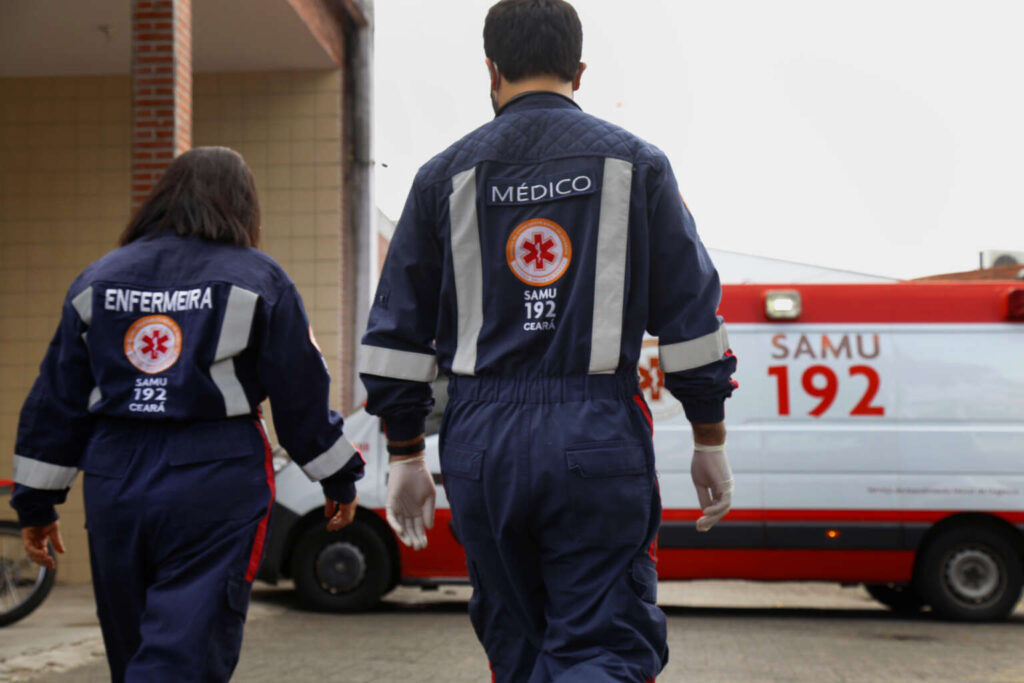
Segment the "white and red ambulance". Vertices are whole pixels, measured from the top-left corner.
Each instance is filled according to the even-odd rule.
[[[680,406],[663,388],[655,341],[645,344],[640,379],[655,418],[655,445],[664,511],[657,556],[660,579],[730,578],[760,580],[810,580],[866,584],[873,597],[898,610],[927,606],[943,617],[972,620],[1002,619],[1014,609],[1024,584],[1024,283],[1007,282],[773,285],[725,285],[721,309],[738,362],[739,389],[727,403],[728,452],[737,483],[733,510],[710,533],[698,534],[693,525],[699,514],[689,472],[693,438]],[[366,609],[398,583],[429,586],[466,580],[464,554],[451,529],[447,500],[439,487],[436,522],[425,551],[413,552],[399,544],[383,520],[388,462],[378,420],[360,412],[347,419],[346,432],[367,457],[366,477],[359,483],[361,510],[353,526],[332,535],[323,530],[321,490],[283,458],[277,476],[278,495],[262,578],[292,577],[305,602],[320,609]],[[427,440],[431,471],[439,472],[436,436]]]

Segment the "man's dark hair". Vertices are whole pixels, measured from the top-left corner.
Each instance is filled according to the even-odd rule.
[[[582,55],[582,26],[574,7],[563,0],[502,0],[490,8],[485,21],[483,36],[485,55],[497,66],[499,73],[512,82],[535,76],[554,75],[565,81],[571,81],[575,78]]]
[[[207,240],[254,247],[258,245],[261,219],[257,193],[252,173],[238,153],[226,147],[197,147],[174,159],[142,205],[136,210],[118,243],[125,245],[138,239],[172,231],[181,236],[202,238]]]

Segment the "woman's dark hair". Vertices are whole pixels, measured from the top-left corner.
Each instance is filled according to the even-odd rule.
[[[485,55],[495,64],[502,75],[512,83],[533,76],[554,75],[565,81],[571,81],[575,78],[582,55],[582,26],[574,7],[563,0],[502,0],[490,8],[486,18],[483,34]]]
[[[260,214],[258,197],[253,176],[240,154],[226,147],[198,147],[183,153],[172,162],[144,202],[135,212],[119,241],[122,246],[141,238],[147,238],[172,231],[179,235],[254,247],[259,244]]]

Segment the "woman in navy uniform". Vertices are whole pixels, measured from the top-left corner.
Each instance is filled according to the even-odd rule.
[[[88,267],[72,284],[64,303],[61,321],[21,414],[15,450],[13,507],[17,510],[26,547],[39,564],[48,564],[47,539],[63,553],[55,505],[63,502],[79,468],[84,472],[84,493],[94,589],[113,681],[221,681],[229,679],[237,662],[252,583],[260,561],[274,492],[270,445],[259,415],[259,404],[269,397],[279,441],[310,478],[323,484],[328,529],[340,528],[353,519],[356,503],[355,480],[362,476],[364,460],[343,435],[342,417],[328,408],[329,376],[296,288],[280,266],[259,250],[260,214],[253,176],[238,153],[223,147],[196,148],[177,158],[133,217],[115,250]]]

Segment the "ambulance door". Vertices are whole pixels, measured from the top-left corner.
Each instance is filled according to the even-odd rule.
[[[763,542],[761,457],[754,434],[739,428],[734,418],[733,398],[726,402],[728,455],[735,479],[735,495],[731,512],[708,533],[697,533],[694,522],[701,515],[690,472],[693,449],[692,430],[679,402],[664,388],[664,377],[659,368],[657,340],[648,338],[644,343],[639,366],[641,388],[650,408],[654,424],[654,443],[663,509],[662,522],[658,540],[659,576],[663,579],[673,579],[742,576],[746,562],[726,550],[743,554],[760,551]],[[738,381],[743,385],[741,360]]]
[[[439,431],[447,401],[447,377],[439,376],[433,384],[435,407],[426,420],[426,434],[425,460],[436,486],[435,512],[433,529],[427,532],[428,544],[425,549],[414,551],[402,544],[397,544],[402,572],[402,580],[407,583],[420,583],[431,584],[435,582],[462,581],[466,579],[466,564],[464,551],[455,532],[441,474],[439,450]]]
[[[901,486],[889,496],[906,511],[905,533],[908,548],[915,549],[926,531],[936,522],[954,513],[968,511],[994,514],[1012,523],[1024,523],[1024,364],[1018,360],[1024,347],[1024,326],[1018,323],[923,323],[894,326],[892,333],[901,389],[900,399],[887,418],[900,424]]]
[[[448,380],[446,376],[440,374],[435,380],[432,386],[434,401],[434,407],[426,419],[425,427],[426,433],[426,448],[425,457],[428,468],[432,475],[437,489],[435,504],[436,510],[443,510],[442,516],[448,519],[450,507],[443,485],[440,462],[439,432],[448,400],[447,389]]]
[[[802,551],[800,563],[789,563],[790,576],[777,578],[850,580],[871,563],[874,551],[899,549],[901,538],[899,505],[885,493],[899,486],[899,434],[891,419],[896,402],[895,349],[891,330],[877,324],[776,322],[730,326],[730,336],[742,366],[741,387],[730,407],[729,431],[747,433],[759,450],[764,494],[766,550]]]

